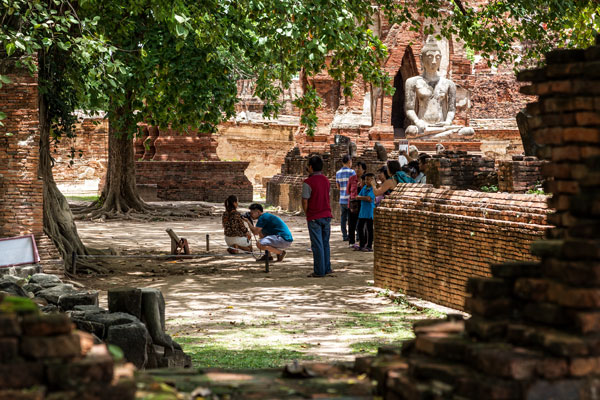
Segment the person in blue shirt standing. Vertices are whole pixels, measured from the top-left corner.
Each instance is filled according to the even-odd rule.
[[[343,166],[336,174],[336,183],[339,190],[339,199],[341,219],[341,228],[343,239],[343,241],[349,241],[347,228],[349,213],[349,194],[347,190],[348,181],[351,176],[356,175],[355,171],[352,168],[352,160],[350,155],[344,155],[342,159]]]
[[[254,203],[249,206],[251,218],[257,221],[256,226],[249,225],[249,229],[260,238],[256,246],[262,250],[267,250],[272,254],[277,255],[277,261],[282,261],[286,255],[285,249],[291,246],[293,239],[292,235],[287,225],[278,217],[272,214],[263,212],[263,208],[261,204]],[[264,257],[258,261],[264,261]]]
[[[365,174],[365,185],[361,190],[357,198],[357,199],[361,201],[361,205],[358,222],[359,242],[359,250],[361,251],[372,252],[373,240],[374,233],[373,232],[373,220],[375,204],[375,196],[374,192],[375,180],[375,176],[372,172]],[[366,232],[365,229],[365,224],[366,226]]]

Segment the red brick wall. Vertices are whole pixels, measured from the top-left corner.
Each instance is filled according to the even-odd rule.
[[[0,64],[0,74],[5,75],[11,80],[11,84],[4,84],[0,92],[0,110],[8,116],[1,122],[5,125],[0,128],[0,237],[6,237],[33,233],[37,238],[41,237],[43,232],[42,211],[43,198],[42,181],[38,176],[39,156],[39,125],[37,76],[30,76],[28,72],[23,70],[18,70],[11,66],[9,62]]]
[[[249,164],[248,162],[235,162],[213,161],[202,162],[188,161],[137,161],[136,166],[136,182],[140,185],[149,185],[156,184],[157,196],[159,200],[172,200],[177,201],[181,200],[223,202],[228,195],[237,195],[240,202],[252,202],[252,185],[244,173]]]
[[[85,118],[75,127],[76,133],[76,137],[71,139],[62,137],[61,141],[52,148],[52,155],[55,160],[55,165],[53,169],[53,175],[57,184],[81,185],[88,181],[92,181],[99,186],[99,190],[103,189],[99,183],[104,181],[105,177],[108,159],[108,120],[101,118]],[[72,147],[75,151],[75,158],[70,157]],[[73,161],[72,165],[69,163]]]
[[[456,191],[433,188],[427,185],[401,184],[375,209],[375,246],[374,277],[376,286],[395,290],[449,307],[463,310],[466,295],[465,286],[468,278],[476,276],[486,277],[491,275],[489,264],[513,260],[532,260],[529,249],[532,242],[541,238],[549,227],[546,220],[549,212],[545,196],[534,195]]]
[[[7,237],[34,234],[42,263],[58,257],[58,252],[52,243],[43,232],[43,183],[38,174],[39,160],[39,141],[40,137],[39,124],[37,75],[30,75],[28,71],[15,68],[12,59],[0,61],[0,74],[7,76],[12,81],[0,88],[0,110],[6,114],[6,118],[1,122],[5,125],[0,127],[0,237]]]

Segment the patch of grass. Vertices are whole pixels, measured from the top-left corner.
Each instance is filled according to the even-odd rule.
[[[65,196],[68,200],[79,201],[88,201],[93,202],[98,200],[99,198],[98,194],[93,196]]]
[[[303,346],[298,344],[278,345],[258,345],[251,343],[247,345],[243,345],[239,348],[231,343],[223,343],[205,342],[205,338],[197,337],[177,338],[185,352],[191,356],[194,367],[203,368],[246,369],[277,368],[295,360],[309,360],[314,358],[295,349]]]

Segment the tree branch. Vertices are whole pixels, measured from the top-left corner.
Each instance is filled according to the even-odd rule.
[[[452,0],[459,9],[463,15],[466,15],[467,13],[465,8],[461,0]]]

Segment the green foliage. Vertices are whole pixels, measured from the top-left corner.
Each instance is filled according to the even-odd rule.
[[[479,189],[483,192],[493,193],[497,193],[499,190],[498,186],[494,185],[489,185],[491,186],[483,186]]]
[[[21,314],[38,313],[38,306],[31,299],[22,297],[6,296],[0,303],[0,313],[12,313]]]

